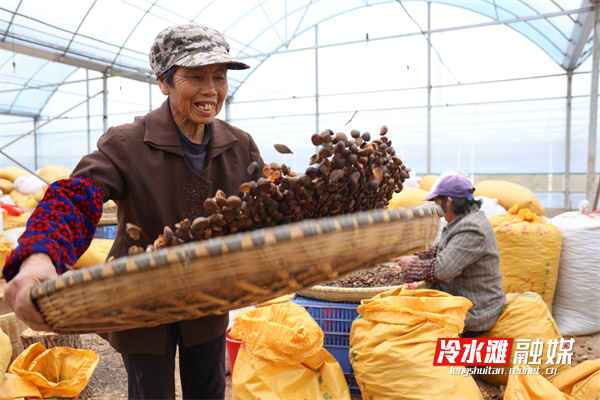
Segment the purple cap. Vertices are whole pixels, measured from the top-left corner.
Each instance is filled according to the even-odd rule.
[[[474,199],[472,192],[474,187],[469,179],[461,175],[447,175],[449,176],[442,177],[429,195],[422,199],[424,201],[432,200],[436,197],[442,195],[452,197],[461,197],[470,200]]]

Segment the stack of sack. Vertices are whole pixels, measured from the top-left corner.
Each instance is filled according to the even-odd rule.
[[[589,202],[585,200],[579,203],[579,211],[565,212],[548,221],[562,232],[562,246],[560,254],[560,266],[553,306],[553,315],[562,333],[574,336],[587,335],[600,331],[600,320],[597,307],[600,302],[600,254],[599,250],[600,240],[600,210],[588,212]]]
[[[14,166],[8,166],[0,169],[0,189],[2,192],[0,199],[4,204],[15,205],[22,208],[25,212],[19,215],[11,215],[5,212],[3,216],[3,230],[25,226],[28,218],[44,195],[48,185],[60,179],[64,179],[68,178],[71,172],[68,168],[56,165],[49,164],[36,171],[37,177],[22,169]]]
[[[9,195],[14,204],[26,210],[34,209],[43,196],[47,187],[46,183],[42,180],[26,171],[14,166],[8,166],[0,169],[0,188],[4,195]]]
[[[502,180],[484,180],[475,184],[475,195],[497,199],[499,205],[508,210],[517,203],[519,209],[527,209],[539,216],[545,216],[546,212],[538,197],[529,189],[519,184]]]
[[[404,186],[400,193],[394,193],[391,200],[389,200],[388,209],[395,209],[405,207],[417,206],[426,204],[429,202],[421,200],[429,194],[427,191],[420,189],[416,187],[408,186]]]
[[[439,175],[427,175],[423,177],[414,179],[411,184],[410,180],[405,181],[401,193],[394,193],[392,198],[389,202],[388,209],[393,209],[403,207],[419,206],[429,203],[422,200],[436,187],[439,180],[447,175],[462,174],[457,171],[447,171]],[[485,213],[488,218],[497,215],[506,213],[507,211],[499,202],[497,198],[487,197],[487,194],[495,194],[485,190],[480,193],[477,189],[474,194],[476,200],[482,200],[481,210]]]
[[[427,196],[432,183],[437,179],[437,175],[428,175],[424,177],[419,177],[411,170],[409,179],[404,182],[402,190],[398,193],[394,193],[388,204],[388,209],[393,209],[405,207],[417,206],[427,204],[427,201],[421,200],[426,196]]]
[[[531,291],[539,294],[544,300],[549,309],[551,309],[558,277],[561,248],[561,234],[560,229],[542,219],[527,209],[519,209],[517,203],[505,214],[489,218],[490,223],[494,229],[500,257],[500,271],[502,275],[502,283],[505,293],[520,293]]]

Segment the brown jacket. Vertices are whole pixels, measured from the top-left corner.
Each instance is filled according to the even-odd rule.
[[[263,164],[258,148],[249,134],[222,121],[216,119],[210,124],[211,136],[208,147],[207,168],[200,174],[195,173],[186,161],[169,105],[168,99],[157,109],[142,117],[136,117],[133,123],[110,128],[98,141],[98,150],[84,157],[74,170],[72,176],[83,176],[91,178],[101,186],[105,194],[105,201],[112,199],[117,203],[118,230],[109,256],[127,256],[129,247],[135,244],[144,248],[156,239],[166,225],[172,227],[186,217],[192,221],[200,215],[208,216],[203,207],[204,200],[215,195],[218,188],[228,195],[239,194],[239,185],[259,176],[248,176],[247,167],[253,160]],[[116,351],[133,354],[163,354],[165,349],[166,325],[156,327],[135,329],[104,334]],[[228,324],[228,315],[220,315],[179,322],[185,347],[193,346],[213,339],[224,333]],[[140,240],[134,241],[125,232],[125,223],[134,223],[142,229]]]

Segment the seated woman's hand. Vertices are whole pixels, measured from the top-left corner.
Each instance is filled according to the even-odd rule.
[[[414,256],[404,256],[393,259],[398,263],[398,265],[403,272],[405,272],[412,261],[418,259],[418,257],[413,255]]]

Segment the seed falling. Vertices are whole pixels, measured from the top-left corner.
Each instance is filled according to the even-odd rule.
[[[283,144],[275,144],[274,146],[276,150],[280,153],[285,154],[290,154],[294,153],[285,145]]]
[[[386,207],[393,194],[401,191],[410,171],[397,156],[391,142],[387,137],[388,129],[384,124],[380,130],[379,139],[372,141],[370,133],[353,129],[348,137],[345,133],[328,130],[311,135],[311,143],[317,147],[316,153],[310,157],[309,166],[305,171],[296,173],[284,164],[272,163],[261,165],[255,161],[248,166],[247,173],[255,179],[241,184],[238,194],[227,194],[220,190],[211,198],[206,199],[203,206],[207,214],[191,221],[185,220],[175,224],[175,231],[167,226],[151,246],[152,251],[180,244],[192,239],[199,240],[299,221],[308,218],[320,218]],[[276,144],[275,148],[282,154],[292,153],[288,146]]]
[[[126,226],[126,233],[134,240],[138,240],[140,236],[141,230],[141,228],[131,223],[127,223]]]
[[[258,162],[257,161],[253,161],[248,167],[247,171],[250,176],[251,174],[251,176],[257,173],[261,168]]]

